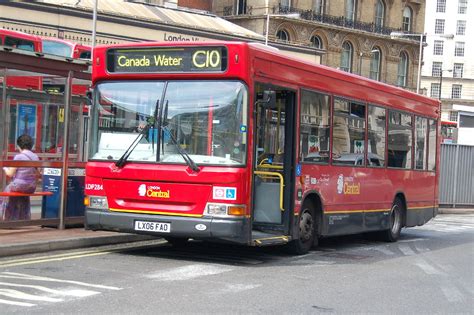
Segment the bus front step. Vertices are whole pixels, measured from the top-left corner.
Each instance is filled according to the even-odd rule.
[[[266,233],[259,232],[257,233],[253,232],[252,239],[253,245],[261,247],[265,246],[282,245],[287,244],[290,240],[288,236],[282,235],[277,235]],[[254,235],[257,234],[259,235]]]

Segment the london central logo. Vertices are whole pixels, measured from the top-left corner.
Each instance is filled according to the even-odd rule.
[[[153,198],[166,198],[166,199],[170,198],[170,190],[164,191],[163,192],[159,186],[148,186],[148,188],[145,184],[141,184],[138,188],[138,194],[143,197],[145,196]]]

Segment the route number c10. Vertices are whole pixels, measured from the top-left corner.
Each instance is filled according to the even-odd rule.
[[[192,57],[193,65],[198,68],[215,68],[220,66],[221,58],[220,52],[217,50],[199,50],[194,53]]]

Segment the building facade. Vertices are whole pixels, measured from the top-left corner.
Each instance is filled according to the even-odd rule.
[[[419,40],[411,38],[390,38],[392,32],[423,33],[425,12],[425,0],[341,0],[337,1],[321,0],[213,0],[213,12],[222,16],[232,22],[265,36],[271,45],[288,44],[321,49],[325,52],[320,63],[325,65],[361,75],[415,91],[418,73]]]
[[[471,39],[474,35],[474,26],[472,18],[474,11],[474,0],[460,0],[450,1],[442,0],[428,0],[426,4],[426,13],[425,30],[427,34],[426,41],[427,45],[424,50],[424,63],[422,73],[422,87],[430,97],[439,98],[442,102],[442,120],[446,122],[452,122],[456,128],[450,129],[446,127],[444,136],[449,140],[462,144],[474,145],[474,61],[469,51],[474,51],[474,43]]]

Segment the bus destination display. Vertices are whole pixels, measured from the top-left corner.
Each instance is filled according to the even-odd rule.
[[[227,51],[225,47],[158,47],[148,48],[143,48],[110,49],[107,53],[107,69],[109,72],[130,73],[151,73],[156,72],[160,73],[179,72],[189,73],[200,72],[224,72],[227,67]]]

